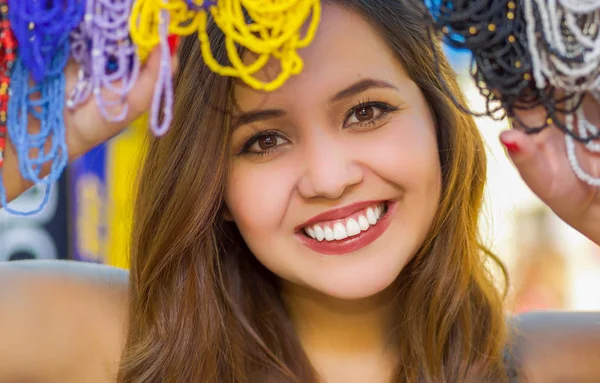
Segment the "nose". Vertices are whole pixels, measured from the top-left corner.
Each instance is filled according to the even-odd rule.
[[[305,140],[303,153],[304,171],[298,185],[299,194],[305,199],[320,197],[331,199],[336,199],[342,196],[346,189],[361,182],[364,177],[364,169],[357,160],[357,154],[344,138],[336,135],[320,132]]]

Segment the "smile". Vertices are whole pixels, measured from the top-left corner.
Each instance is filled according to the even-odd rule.
[[[338,214],[324,214],[323,219],[317,220],[313,219],[310,223],[301,228],[298,234],[301,240],[306,246],[319,253],[329,255],[340,255],[354,252],[363,248],[373,242],[383,234],[389,226],[391,218],[397,207],[397,202],[387,201],[378,201],[367,204],[363,203],[357,204],[356,208],[348,207],[340,210],[353,210],[353,212],[342,217]],[[331,215],[338,216],[334,219],[324,219]]]
[[[342,240],[358,235],[362,232],[367,231],[372,227],[376,225],[387,210],[387,204],[385,202],[366,208],[343,219],[323,222],[304,228],[305,234],[314,239],[320,242],[324,240],[329,242]]]

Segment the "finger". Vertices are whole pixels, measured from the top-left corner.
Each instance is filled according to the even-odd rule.
[[[150,109],[152,98],[159,74],[161,63],[161,53],[159,48],[152,50],[140,72],[137,81],[126,99],[129,109],[125,123],[128,124],[140,117]]]
[[[138,79],[127,99],[129,107],[129,112],[126,119],[126,123],[130,123],[139,118],[150,109],[152,103],[152,99],[158,79],[161,68],[161,51],[159,46],[152,51],[140,72]],[[170,59],[171,76],[175,74],[179,66],[179,60],[177,54],[173,54]]]
[[[549,200],[556,198],[556,194],[558,189],[554,183],[556,183],[554,175],[557,164],[552,162],[556,155],[552,156],[551,152],[561,151],[556,147],[556,141],[550,139],[554,132],[542,132],[536,135],[528,135],[522,131],[513,129],[501,133],[500,139],[507,150],[507,154],[530,189],[544,200]]]

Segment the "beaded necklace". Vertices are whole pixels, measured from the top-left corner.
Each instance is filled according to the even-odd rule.
[[[12,70],[16,57],[16,49],[17,45],[13,34],[10,28],[10,22],[8,16],[8,6],[6,0],[0,0],[0,172],[3,165],[4,159],[4,152],[6,148],[7,124],[7,119],[10,79]]]

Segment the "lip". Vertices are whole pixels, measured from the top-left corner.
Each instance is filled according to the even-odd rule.
[[[341,219],[345,218],[363,209],[386,202],[386,200],[373,200],[371,201],[364,201],[358,202],[342,207],[330,210],[315,216],[304,223],[300,225],[295,228],[295,232],[300,232],[306,227],[325,221],[329,221]]]
[[[359,250],[369,245],[381,236],[387,229],[391,223],[392,217],[397,209],[398,201],[388,201],[388,208],[386,214],[380,218],[376,225],[369,228],[369,230],[362,232],[356,236],[350,237],[343,240],[330,242],[324,241],[320,242],[307,236],[300,231],[295,234],[305,246],[318,253],[326,255],[345,255]],[[333,218],[329,218],[323,219],[320,215],[316,217],[320,220],[333,219],[338,219],[346,217],[346,215],[341,217],[337,216]],[[366,204],[363,208],[370,206],[378,201],[374,201]],[[314,218],[307,222],[310,225]],[[333,212],[337,213],[338,209],[325,214]],[[348,209],[353,205],[341,209]],[[380,201],[385,203],[385,200]]]

